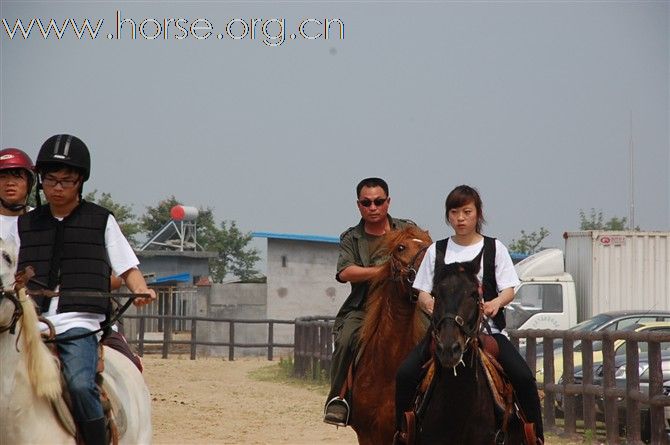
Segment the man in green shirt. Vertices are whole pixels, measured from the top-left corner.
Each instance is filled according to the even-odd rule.
[[[351,283],[351,293],[338,312],[334,325],[333,332],[335,343],[331,368],[331,388],[326,405],[324,422],[345,427],[349,422],[349,404],[345,398],[341,397],[342,388],[345,382],[350,364],[358,349],[358,335],[365,313],[365,304],[370,280],[382,267],[388,256],[381,242],[383,235],[392,230],[401,229],[409,225],[415,225],[412,221],[393,218],[387,213],[390,203],[387,183],[382,178],[365,178],[356,186],[357,205],[361,215],[361,219],[358,225],[349,228],[340,236],[340,247],[337,267],[336,280],[343,283],[347,282]]]

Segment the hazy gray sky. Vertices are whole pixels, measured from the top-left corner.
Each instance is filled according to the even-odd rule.
[[[218,219],[235,220],[243,231],[268,231],[335,236],[358,220],[353,186],[364,176],[383,176],[391,184],[391,214],[411,218],[437,236],[450,233],[442,220],[445,195],[456,185],[468,182],[482,192],[488,224],[484,230],[508,243],[523,229],[530,231],[543,226],[551,230],[550,245],[562,246],[561,233],[578,228],[578,209],[602,209],[606,216],[628,216],[630,115],[634,145],[635,223],[645,230],[670,230],[670,39],[668,2],[251,2],[25,2],[0,1],[0,15],[12,32],[18,18],[25,24],[38,17],[46,27],[49,20],[101,23],[98,37],[77,39],[71,27],[59,41],[54,35],[45,40],[35,22],[30,36],[10,38],[5,24],[0,27],[0,146],[18,146],[34,156],[45,138],[62,131],[80,136],[92,150],[93,170],[85,189],[104,191],[142,215],[146,207],[172,194],[189,205],[213,207]],[[342,41],[334,24],[329,39],[306,40],[297,33],[300,21],[339,19],[345,27]],[[274,47],[263,44],[263,20],[285,18],[285,42]],[[177,29],[176,23],[187,29],[197,18],[199,28],[212,23],[212,35],[202,41]],[[139,35],[132,41],[129,20],[115,38],[117,11],[122,19],[132,19],[152,41]],[[251,19],[257,19],[255,38],[238,39]],[[303,30],[311,37],[322,31],[315,21],[307,21]],[[280,36],[280,25],[275,20],[266,27],[267,35]],[[169,18],[167,40],[160,31]],[[207,29],[194,30],[202,38]]]

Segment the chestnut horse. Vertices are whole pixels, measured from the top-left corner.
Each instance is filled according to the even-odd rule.
[[[498,430],[495,403],[480,358],[481,350],[477,342],[483,319],[479,282],[477,278],[482,252],[472,262],[447,264],[439,270],[434,285],[435,303],[431,323],[434,346],[435,373],[431,388],[420,410],[420,425],[417,429],[417,442],[421,444],[441,445],[446,444],[462,445],[505,444],[523,444],[521,427],[516,419]]]
[[[356,432],[360,444],[378,445],[391,444],[395,430],[395,382],[397,369],[408,354],[426,333],[427,320],[415,303],[412,287],[416,272],[426,250],[432,242],[428,232],[412,226],[386,234],[384,242],[390,257],[379,274],[372,278],[366,304],[366,313],[360,335],[360,357],[355,367],[352,396],[352,413],[351,426]]]

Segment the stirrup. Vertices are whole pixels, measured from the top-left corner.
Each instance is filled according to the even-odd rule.
[[[331,404],[336,403],[341,403],[345,406],[347,411],[346,418],[343,424],[337,423],[325,422],[338,426],[347,427],[345,426],[349,425],[350,413],[351,412],[349,404],[346,399],[336,396],[328,401],[324,409],[324,422],[327,415],[328,408]]]

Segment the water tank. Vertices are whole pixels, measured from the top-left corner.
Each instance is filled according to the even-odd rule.
[[[178,222],[181,221],[194,221],[198,216],[199,210],[195,207],[179,205],[175,205],[170,211],[170,215],[173,220]]]

